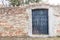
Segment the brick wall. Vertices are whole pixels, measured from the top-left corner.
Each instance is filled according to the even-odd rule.
[[[28,16],[26,12],[25,8],[16,7],[14,8],[10,7],[12,8],[0,8],[0,36],[20,36],[28,34],[27,33],[27,27],[26,29],[27,25],[27,20],[28,22],[27,18],[28,20]]]
[[[55,20],[54,21],[56,22],[54,23],[55,25],[54,24],[56,33],[57,36],[60,36],[60,6],[56,6],[58,7],[54,7],[54,15],[53,13]]]
[[[38,7],[41,7],[44,8],[45,7],[45,8],[53,8],[51,9],[54,12],[52,13],[54,17],[55,20],[54,20],[54,26],[52,28],[55,27],[55,30],[54,30],[57,35],[60,35],[60,12],[59,12],[60,10],[59,9],[60,9],[60,6],[53,6],[53,5],[48,5],[48,4],[37,4],[35,3],[35,4],[31,4],[27,6],[20,6],[20,7],[8,7],[8,8],[0,8],[0,36],[27,36],[28,35],[28,27],[30,27],[32,25],[28,26],[28,19],[29,19],[29,15],[28,12],[26,11],[26,9],[35,8],[35,7],[38,8]],[[52,9],[53,9],[53,10]],[[29,11],[29,10],[28,11]],[[51,12],[50,13],[51,13]]]

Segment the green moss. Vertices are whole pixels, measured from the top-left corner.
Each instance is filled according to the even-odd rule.
[[[19,6],[20,4],[19,0],[10,0],[11,4],[11,5],[15,6]]]

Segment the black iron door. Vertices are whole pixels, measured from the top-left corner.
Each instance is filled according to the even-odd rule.
[[[32,33],[35,34],[48,34],[48,9],[36,9],[32,10]]]

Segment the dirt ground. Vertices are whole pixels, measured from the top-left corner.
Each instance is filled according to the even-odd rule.
[[[55,37],[51,38],[53,37],[47,38],[37,38],[25,37],[0,37],[0,40],[60,40],[60,37]]]

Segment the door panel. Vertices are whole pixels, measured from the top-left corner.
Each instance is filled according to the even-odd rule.
[[[35,34],[48,34],[48,9],[36,9],[32,10],[32,33]]]

